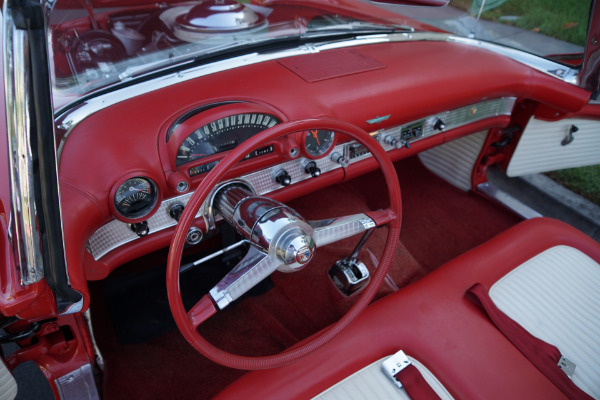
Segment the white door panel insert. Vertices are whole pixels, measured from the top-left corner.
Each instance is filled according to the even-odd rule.
[[[600,121],[591,119],[571,118],[552,122],[544,121],[532,118],[525,129],[507,169],[507,175],[512,177],[563,169],[600,164]],[[572,140],[566,145],[566,139],[573,129]]]

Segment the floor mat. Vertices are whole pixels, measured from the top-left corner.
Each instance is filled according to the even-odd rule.
[[[403,205],[403,222],[401,234],[401,240],[409,251],[428,272],[448,261],[490,239],[501,232],[522,221],[520,217],[501,205],[489,200],[474,192],[465,192],[449,184],[425,168],[415,156],[396,164],[402,191]]]

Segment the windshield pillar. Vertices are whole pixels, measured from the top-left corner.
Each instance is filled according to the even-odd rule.
[[[46,25],[42,5],[38,2],[14,0],[4,2],[4,60],[7,127],[9,154],[10,186],[12,202],[9,219],[10,238],[23,285],[30,285],[44,278],[55,294],[59,311],[63,313],[77,309],[82,296],[70,288],[67,275],[57,172],[55,141],[46,41]]]

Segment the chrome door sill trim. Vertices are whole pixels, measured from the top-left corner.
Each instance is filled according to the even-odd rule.
[[[543,215],[514,197],[500,189],[490,182],[486,182],[478,185],[476,190],[483,193],[496,200],[519,215],[526,219],[542,217]]]

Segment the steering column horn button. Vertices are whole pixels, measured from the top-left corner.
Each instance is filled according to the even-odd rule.
[[[243,237],[262,253],[274,256],[281,260],[281,264],[278,269],[283,272],[291,272],[303,268],[313,257],[316,245],[313,239],[314,229],[298,214],[288,206],[268,198],[254,196],[243,187],[231,187],[225,189],[215,197],[215,209],[222,215],[225,220],[230,222]]]
[[[312,259],[315,251],[315,244],[313,238],[300,229],[287,231],[279,240],[277,250],[282,252],[278,255],[282,258],[283,262],[293,270],[297,270],[300,269]],[[291,272],[284,268],[279,268],[285,272]]]

